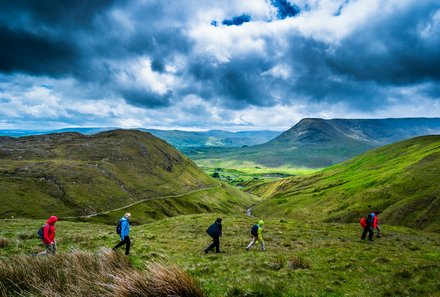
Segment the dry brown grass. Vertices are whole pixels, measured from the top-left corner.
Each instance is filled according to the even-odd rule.
[[[9,245],[9,240],[7,238],[1,237],[0,238],[0,248],[3,248]]]
[[[55,296],[156,296],[203,296],[201,290],[195,281],[185,272],[174,266],[167,266],[160,264],[149,264],[143,269],[134,269],[129,262],[126,257],[113,253],[94,254],[83,252],[74,253],[43,257],[18,256],[0,261],[0,292],[1,296],[22,295]]]

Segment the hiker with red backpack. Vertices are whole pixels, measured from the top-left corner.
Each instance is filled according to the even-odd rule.
[[[378,211],[376,211],[371,213],[365,218],[361,218],[360,223],[363,229],[363,234],[362,232],[361,238],[363,241],[366,237],[366,236],[368,232],[368,239],[373,242],[374,229],[378,230],[377,231],[377,237],[379,238],[381,237],[380,232],[380,227],[378,221],[378,215],[381,213]]]
[[[262,252],[263,251],[266,251],[264,241],[262,235],[262,231],[264,223],[263,219],[258,222],[258,224],[254,224],[251,229],[252,240],[251,241],[245,249],[249,251],[252,246],[256,243],[260,243]]]
[[[42,241],[46,248],[46,251],[44,251],[38,254],[38,256],[43,255],[55,255],[56,253],[55,227],[55,223],[59,220],[56,216],[51,216],[47,221],[45,225],[41,227],[38,231],[38,235],[39,237]]]
[[[129,256],[130,247],[131,243],[129,235],[130,229],[130,224],[129,219],[131,218],[131,214],[130,213],[126,213],[119,221],[117,226],[116,228],[116,232],[120,235],[121,241],[115,246],[114,246],[112,250],[114,251],[118,248],[125,244],[126,246],[125,251],[125,255]]]

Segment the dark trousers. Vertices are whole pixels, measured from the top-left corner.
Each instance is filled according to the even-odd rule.
[[[361,239],[365,239],[368,232],[368,239],[371,240],[372,240],[373,234],[373,230],[372,226],[366,226],[368,227],[364,228],[361,238]]]
[[[216,249],[216,253],[220,253],[220,241],[218,236],[211,237],[213,238],[213,242],[205,249],[206,254],[208,252],[215,247]]]
[[[130,246],[131,244],[129,236],[125,236],[123,241],[122,239],[113,249],[114,250],[115,250],[125,244],[126,244],[126,246],[125,255],[129,255]]]

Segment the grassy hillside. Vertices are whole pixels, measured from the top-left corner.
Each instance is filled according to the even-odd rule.
[[[87,136],[76,133],[63,133],[16,138],[0,137],[0,184],[2,199],[0,206],[0,218],[15,216],[40,218],[52,214],[64,216],[86,215],[120,207],[147,199],[168,196],[184,195],[195,191],[219,187],[219,183],[202,172],[194,163],[165,142],[148,133],[132,130],[115,130]],[[186,209],[219,209],[217,204],[221,202],[231,207],[229,203],[248,204],[252,198],[243,194],[247,198],[237,202],[241,199],[230,200],[232,189],[226,189],[216,194],[218,200],[211,203],[203,202],[203,196]],[[171,209],[169,213],[178,212]]]
[[[252,188],[252,192],[268,199],[257,205],[253,211],[257,214],[269,213],[276,217],[296,218],[308,221],[323,221],[354,222],[371,210],[382,210],[381,221],[389,224],[402,225],[434,231],[440,231],[440,190],[439,186],[440,168],[440,136],[425,136],[404,141],[372,150],[348,161],[328,168],[315,174],[302,177],[295,177],[258,185]]]
[[[439,289],[438,276],[440,272],[440,238],[438,234],[411,229],[384,225],[384,237],[371,243],[359,240],[360,230],[359,224],[315,223],[285,219],[268,219],[266,215],[262,216],[266,223],[264,233],[267,251],[263,253],[256,248],[248,252],[244,249],[250,239],[249,234],[250,226],[258,218],[249,218],[242,216],[223,216],[224,235],[221,239],[222,254],[204,254],[203,249],[210,242],[205,230],[219,214],[181,216],[132,227],[131,236],[133,245],[130,263],[143,275],[144,263],[161,262],[167,266],[176,264],[196,279],[202,288],[205,296],[363,296],[438,296]],[[61,254],[75,255],[79,251],[98,253],[113,246],[118,240],[113,226],[97,224],[59,221],[57,225],[58,248]],[[0,242],[6,243],[0,247],[0,279],[5,276],[1,268],[11,262],[11,257],[17,255],[28,255],[42,249],[40,241],[35,238],[35,233],[43,220],[3,220],[0,232]],[[60,272],[70,265],[59,265]],[[86,289],[87,282],[82,287]]]
[[[253,162],[255,166],[278,167],[297,167],[320,168],[332,165],[349,159],[372,148],[417,136],[433,134],[440,134],[440,118],[367,119],[333,119],[329,120],[310,118],[302,120],[290,129],[269,142],[259,145],[242,148],[229,149],[223,148],[199,148],[185,153],[198,164],[214,163],[220,160],[224,162]]]

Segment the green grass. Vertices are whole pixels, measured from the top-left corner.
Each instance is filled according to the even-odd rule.
[[[359,240],[361,230],[358,224],[316,223],[286,219],[271,219],[264,217],[266,224],[263,233],[268,251],[262,252],[255,248],[248,252],[244,249],[250,239],[249,234],[250,226],[256,219],[243,216],[223,215],[224,235],[221,239],[222,254],[204,255],[203,249],[210,241],[204,230],[221,214],[204,214],[180,216],[132,227],[131,237],[133,244],[131,263],[140,270],[145,263],[158,262],[178,265],[195,278],[200,284],[206,296],[361,296],[369,295],[380,296],[437,296],[440,289],[438,278],[440,271],[440,238],[438,234],[400,227],[383,225],[383,238],[370,242]],[[118,240],[112,225],[60,221],[56,224],[59,253],[69,253],[74,250],[96,252],[113,246]],[[8,240],[8,245],[0,249],[0,261],[7,261],[11,255],[28,254],[42,249],[41,243],[33,236],[43,221],[19,219],[3,221],[0,236]]]
[[[440,219],[438,215],[440,211],[440,189],[438,185],[438,178],[440,174],[440,136],[426,136],[405,141],[372,150],[348,161],[325,169],[317,173],[301,177],[293,177],[269,183],[255,185],[251,190],[254,194],[268,198],[254,208],[256,214],[270,213],[274,216],[320,221],[355,222],[372,210],[382,210],[381,220],[389,224],[404,225],[434,231],[440,231]]]
[[[319,171],[319,169],[286,167],[269,167],[256,163],[248,161],[232,161],[216,159],[207,159],[205,160],[196,160],[195,163],[205,172],[209,175],[213,176],[234,186],[244,187],[248,187],[252,184],[261,182],[262,181],[271,181],[290,176],[304,175]]]

